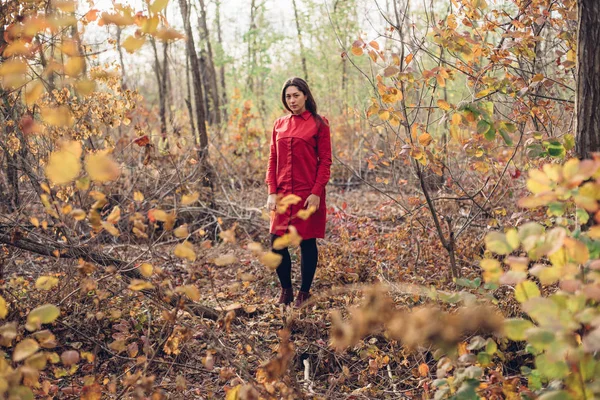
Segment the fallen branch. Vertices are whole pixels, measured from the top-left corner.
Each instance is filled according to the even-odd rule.
[[[127,261],[121,260],[93,250],[85,246],[71,246],[58,243],[47,243],[37,242],[22,236],[21,232],[15,229],[11,234],[3,230],[4,227],[0,227],[0,243],[5,244],[23,250],[50,257],[57,257],[69,259],[81,259],[104,267],[113,266],[117,268],[122,275],[128,279],[145,279],[140,273],[137,268],[127,268],[131,263]],[[212,308],[190,302],[186,302],[182,307],[187,311],[196,316],[213,320],[217,320],[221,314]],[[173,298],[169,302],[165,302],[159,292],[148,290],[141,291],[151,299],[168,304],[172,307],[177,306],[177,299]]]

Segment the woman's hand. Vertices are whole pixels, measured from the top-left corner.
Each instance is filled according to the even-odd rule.
[[[277,198],[277,194],[269,194],[266,206],[268,211],[274,211],[276,208]]]
[[[315,212],[319,209],[320,201],[320,197],[313,194],[310,194],[306,200],[304,204],[305,209],[310,209],[310,207],[314,207]]]

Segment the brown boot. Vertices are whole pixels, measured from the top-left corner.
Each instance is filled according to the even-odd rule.
[[[295,306],[296,308],[300,308],[311,296],[309,292],[299,291],[296,299]]]
[[[288,305],[292,303],[293,299],[293,289],[291,288],[283,288],[282,287],[280,296],[278,302],[279,304],[283,304]]]

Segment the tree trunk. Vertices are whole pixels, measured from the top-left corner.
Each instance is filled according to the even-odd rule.
[[[206,9],[204,0],[199,0],[200,9],[199,18],[199,24],[201,31],[201,38],[206,44],[206,50],[207,54],[206,61],[206,65],[207,79],[208,83],[207,88],[210,88],[209,95],[212,103],[213,117],[214,122],[219,126],[221,122],[220,110],[221,106],[219,97],[217,79],[211,42],[207,22],[206,13]]]
[[[305,81],[308,81],[308,74],[306,60],[305,52],[302,39],[302,35],[301,30],[297,7],[296,0],[292,0],[293,5],[296,24],[298,41],[299,43],[300,54],[301,60],[304,76]]]
[[[162,67],[159,58],[155,40],[153,38],[151,42],[153,48],[155,59],[155,73],[157,81],[159,96],[159,106],[160,128],[160,132],[163,137],[165,137],[167,133],[166,101],[167,91],[167,44],[163,43],[163,60]]]
[[[186,0],[179,0],[180,8],[187,38],[186,41],[187,50],[189,54],[194,90],[194,95],[196,118],[199,137],[198,155],[200,167],[204,176],[202,182],[203,186],[212,188],[212,171],[209,163],[208,154],[208,136],[206,126],[206,118],[204,110],[203,93],[201,83],[200,66],[194,43],[193,34],[190,23],[188,11],[189,7]]]
[[[589,158],[591,153],[600,151],[600,103],[600,51],[598,51],[598,43],[600,43],[600,2],[596,0],[578,0],[578,44],[577,53],[578,65],[577,72],[578,78],[577,82],[576,153],[581,158]]]
[[[225,75],[225,69],[224,62],[221,58],[220,63],[220,72],[219,70],[221,89],[221,101],[220,103],[222,107],[223,117],[224,121],[228,119],[227,106],[227,97]],[[220,14],[220,1],[216,1],[216,12],[217,36],[219,46],[221,53],[223,48],[222,35],[221,29]]]

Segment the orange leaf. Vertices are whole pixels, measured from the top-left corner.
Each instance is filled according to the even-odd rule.
[[[418,368],[419,375],[422,377],[424,377],[428,376],[429,372],[429,368],[427,364],[423,363],[421,363]]]

